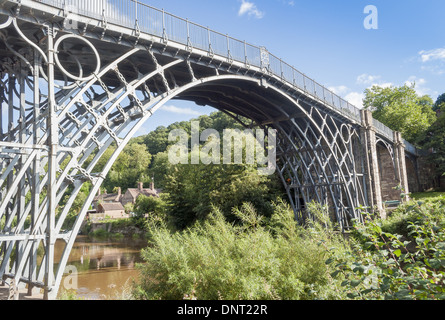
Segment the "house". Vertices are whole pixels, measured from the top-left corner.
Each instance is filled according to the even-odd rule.
[[[125,210],[120,201],[121,201],[122,195],[121,188],[117,188],[117,193],[109,194],[105,191],[103,194],[99,188],[99,190],[97,195],[94,199],[92,204],[93,210],[90,212],[89,217],[94,220],[103,219],[107,217],[114,219],[119,218],[126,218]]]
[[[102,195],[100,188],[97,195],[94,199],[93,202],[93,207],[97,210],[99,202],[100,203],[114,203],[121,202],[122,196],[121,187],[117,188],[117,193],[109,194],[105,191]]]
[[[121,201],[122,205],[124,206],[129,203],[135,204],[137,199],[140,195],[144,195],[148,197],[158,197],[161,192],[161,190],[157,189],[155,189],[153,181],[151,184],[150,188],[145,188],[144,189],[142,181],[138,183],[138,188],[132,188],[128,189],[126,193],[122,196]]]
[[[93,210],[89,213],[89,217],[94,220],[107,218],[108,217],[112,219],[127,218],[130,216],[125,211],[124,206],[129,203],[134,204],[140,195],[158,197],[162,190],[154,188],[154,184],[152,181],[150,188],[144,188],[142,182],[138,182],[138,188],[129,188],[126,193],[122,195],[121,188],[117,188],[117,193],[109,194],[105,191],[103,194],[99,189],[97,196],[93,200]]]
[[[103,218],[117,219],[122,218],[126,218],[130,217],[125,213],[125,210],[123,206],[120,202],[116,202],[114,203],[99,203],[97,211],[97,215]]]

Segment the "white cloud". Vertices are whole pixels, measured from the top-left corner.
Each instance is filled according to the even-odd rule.
[[[186,115],[199,116],[203,114],[191,108],[181,108],[171,105],[165,105],[160,108],[160,110],[161,110],[177,114]]]
[[[291,7],[295,6],[295,1],[285,0],[281,0],[282,4],[290,6],[293,6]]]
[[[427,50],[429,51],[424,50],[419,52],[422,62],[426,63],[425,62],[437,60],[441,60],[445,61],[445,48],[437,48],[439,49]]]
[[[441,75],[445,74],[445,48],[437,48],[439,49],[428,50],[424,50],[419,52],[420,59],[422,63],[421,69],[432,73],[437,75]]]
[[[366,85],[368,89],[374,86],[378,86],[383,88],[387,88],[393,86],[394,84],[390,82],[385,82],[381,80],[381,76],[377,75],[361,74],[363,75],[358,76],[357,79],[357,84],[362,85]]]
[[[421,69],[423,71],[427,71],[433,74],[437,75],[441,75],[445,74],[445,66],[435,65],[431,65],[433,66],[422,66]]]
[[[364,94],[359,92],[355,92],[346,86],[342,85],[338,86],[332,86],[327,89],[331,91],[334,93],[358,108],[361,109],[363,108],[363,104]]]
[[[410,86],[414,84],[416,84],[414,88],[416,92],[419,96],[430,95],[437,95],[437,92],[434,92],[430,89],[426,87],[427,81],[423,78],[418,78],[415,76],[410,76],[405,82],[405,84]]]
[[[338,95],[343,95],[349,91],[351,90],[347,87],[343,85],[339,86],[332,86],[327,89]]]
[[[360,109],[363,109],[363,100],[365,97],[366,96],[362,93],[356,92],[351,92],[345,96],[345,100],[347,101],[356,107]]]
[[[363,100],[365,96],[364,92],[366,88],[370,88],[374,86],[379,86],[385,88],[389,87],[394,84],[390,82],[385,82],[381,80],[381,76],[377,75],[370,75],[365,73],[358,76],[356,80],[356,84],[358,84],[359,88],[363,88],[363,91],[359,92],[349,88],[344,85],[336,86],[332,86],[327,89],[342,97],[347,101],[358,108],[363,109]]]
[[[264,17],[264,12],[260,11],[255,4],[255,3],[244,0],[242,0],[242,1],[238,14],[240,16],[246,15],[256,17],[254,18],[260,19]]]
[[[382,77],[380,76],[376,76],[370,75],[365,73],[357,77],[357,83],[359,84],[363,84],[370,85],[376,83],[376,81],[380,79]]]

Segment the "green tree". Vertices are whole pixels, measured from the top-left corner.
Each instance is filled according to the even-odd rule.
[[[131,143],[126,146],[113,165],[105,182],[105,187],[110,191],[117,186],[121,187],[124,190],[134,186],[138,182],[149,182],[149,176],[148,171],[152,156],[147,150],[147,147],[143,144]]]
[[[439,107],[439,114],[436,121],[431,126],[425,133],[420,141],[420,143],[424,149],[428,149],[432,151],[427,157],[430,161],[436,165],[438,175],[445,175],[445,101]]]
[[[197,165],[178,165],[172,167],[167,177],[164,191],[169,194],[167,201],[169,206],[167,212],[169,220],[176,229],[184,229],[196,221],[204,219],[211,211],[213,206],[218,207],[229,221],[236,220],[232,213],[232,208],[240,206],[244,203],[249,202],[260,212],[269,217],[272,211],[270,203],[278,197],[283,196],[282,185],[276,175],[268,176],[260,175],[256,167],[252,165],[225,165],[213,164],[207,165],[199,164]]]
[[[403,137],[412,143],[417,143],[419,138],[426,132],[436,119],[435,113],[433,110],[433,100],[428,96],[419,96],[414,89],[415,85],[410,86],[405,85],[400,87],[393,86],[386,88],[375,86],[365,91],[364,107],[373,112],[374,118],[378,120],[393,130],[401,132]]]
[[[143,139],[144,143],[147,147],[148,151],[152,154],[155,155],[160,152],[165,152],[163,151],[167,150],[168,144],[168,139],[169,131],[166,127],[162,126],[160,126],[155,130],[146,135]]]
[[[439,111],[441,109],[441,105],[445,104],[445,93],[444,93],[438,97],[434,105],[434,111]]]
[[[157,188],[163,189],[165,186],[165,181],[171,166],[171,165],[168,159],[168,153],[169,152],[165,151],[164,152],[160,152],[153,156],[153,160],[150,167],[149,172],[149,176],[154,178],[155,186]]]
[[[281,201],[274,205],[273,221],[269,222],[262,214],[258,214],[252,205],[246,204],[232,211],[239,218],[239,224],[229,223],[218,209],[213,208],[207,219],[182,232],[173,233],[161,223],[149,223],[149,230],[152,237],[151,245],[140,253],[145,263],[138,265],[140,274],[132,289],[136,299],[158,300],[162,299],[171,300],[191,299],[206,300],[310,300],[317,299],[324,300],[343,299],[347,296],[337,294],[341,281],[331,280],[330,274],[334,269],[325,264],[328,255],[321,243],[329,247],[335,247],[338,252],[345,249],[341,235],[330,232],[322,225],[304,228],[297,225],[292,211],[288,205]]]
[[[144,195],[140,195],[137,199],[134,205],[134,212],[136,217],[139,218],[144,217],[145,213],[146,214],[159,218],[164,219],[165,217],[166,204],[163,198],[157,197],[149,197]]]

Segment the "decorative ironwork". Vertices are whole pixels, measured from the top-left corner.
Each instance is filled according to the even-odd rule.
[[[329,205],[332,217],[343,230],[351,226],[352,219],[361,219],[359,206],[368,206],[368,155],[363,151],[362,132],[363,128],[360,111],[336,95],[263,49],[229,37],[132,0],[82,1],[71,7],[71,0],[23,1],[2,1],[0,9],[0,46],[0,104],[0,280],[10,279],[14,287],[28,283],[30,292],[33,288],[44,288],[45,298],[54,298],[57,293],[71,249],[92,201],[113,164],[131,138],[151,115],[172,99],[184,99],[213,106],[237,118],[237,114],[251,120],[252,124],[265,129],[271,127],[277,130],[279,155],[278,172],[285,186],[297,220],[302,223],[311,218],[305,209],[312,200]],[[87,182],[91,184],[91,191],[73,224],[69,225],[67,217],[81,189]],[[59,239],[65,248],[59,260],[55,262],[54,245]],[[112,143],[117,147],[109,159],[102,159]],[[68,15],[62,12],[69,6],[69,18],[75,19],[77,28],[66,22]],[[107,160],[101,172],[94,170],[100,160]],[[40,247],[44,249],[43,259],[36,259]],[[72,7],[78,9],[74,16]]]

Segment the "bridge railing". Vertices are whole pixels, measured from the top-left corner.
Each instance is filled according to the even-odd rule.
[[[376,131],[391,141],[395,140],[394,139],[394,131],[389,128],[379,121],[375,119],[373,119],[373,124]]]
[[[406,152],[411,153],[409,154],[417,155],[417,148],[413,145],[407,141],[406,140],[404,141],[405,147]]]
[[[204,50],[210,54],[215,54],[231,60],[260,68],[274,75],[310,95],[322,101],[350,120],[361,122],[361,114],[358,108],[336,94],[270,53],[262,47],[256,46],[215,31],[200,25],[135,0],[35,0],[41,2],[85,16],[133,29],[137,32],[141,32],[153,35],[182,44],[188,47]],[[377,130],[386,137],[392,140],[393,131],[376,121]]]

